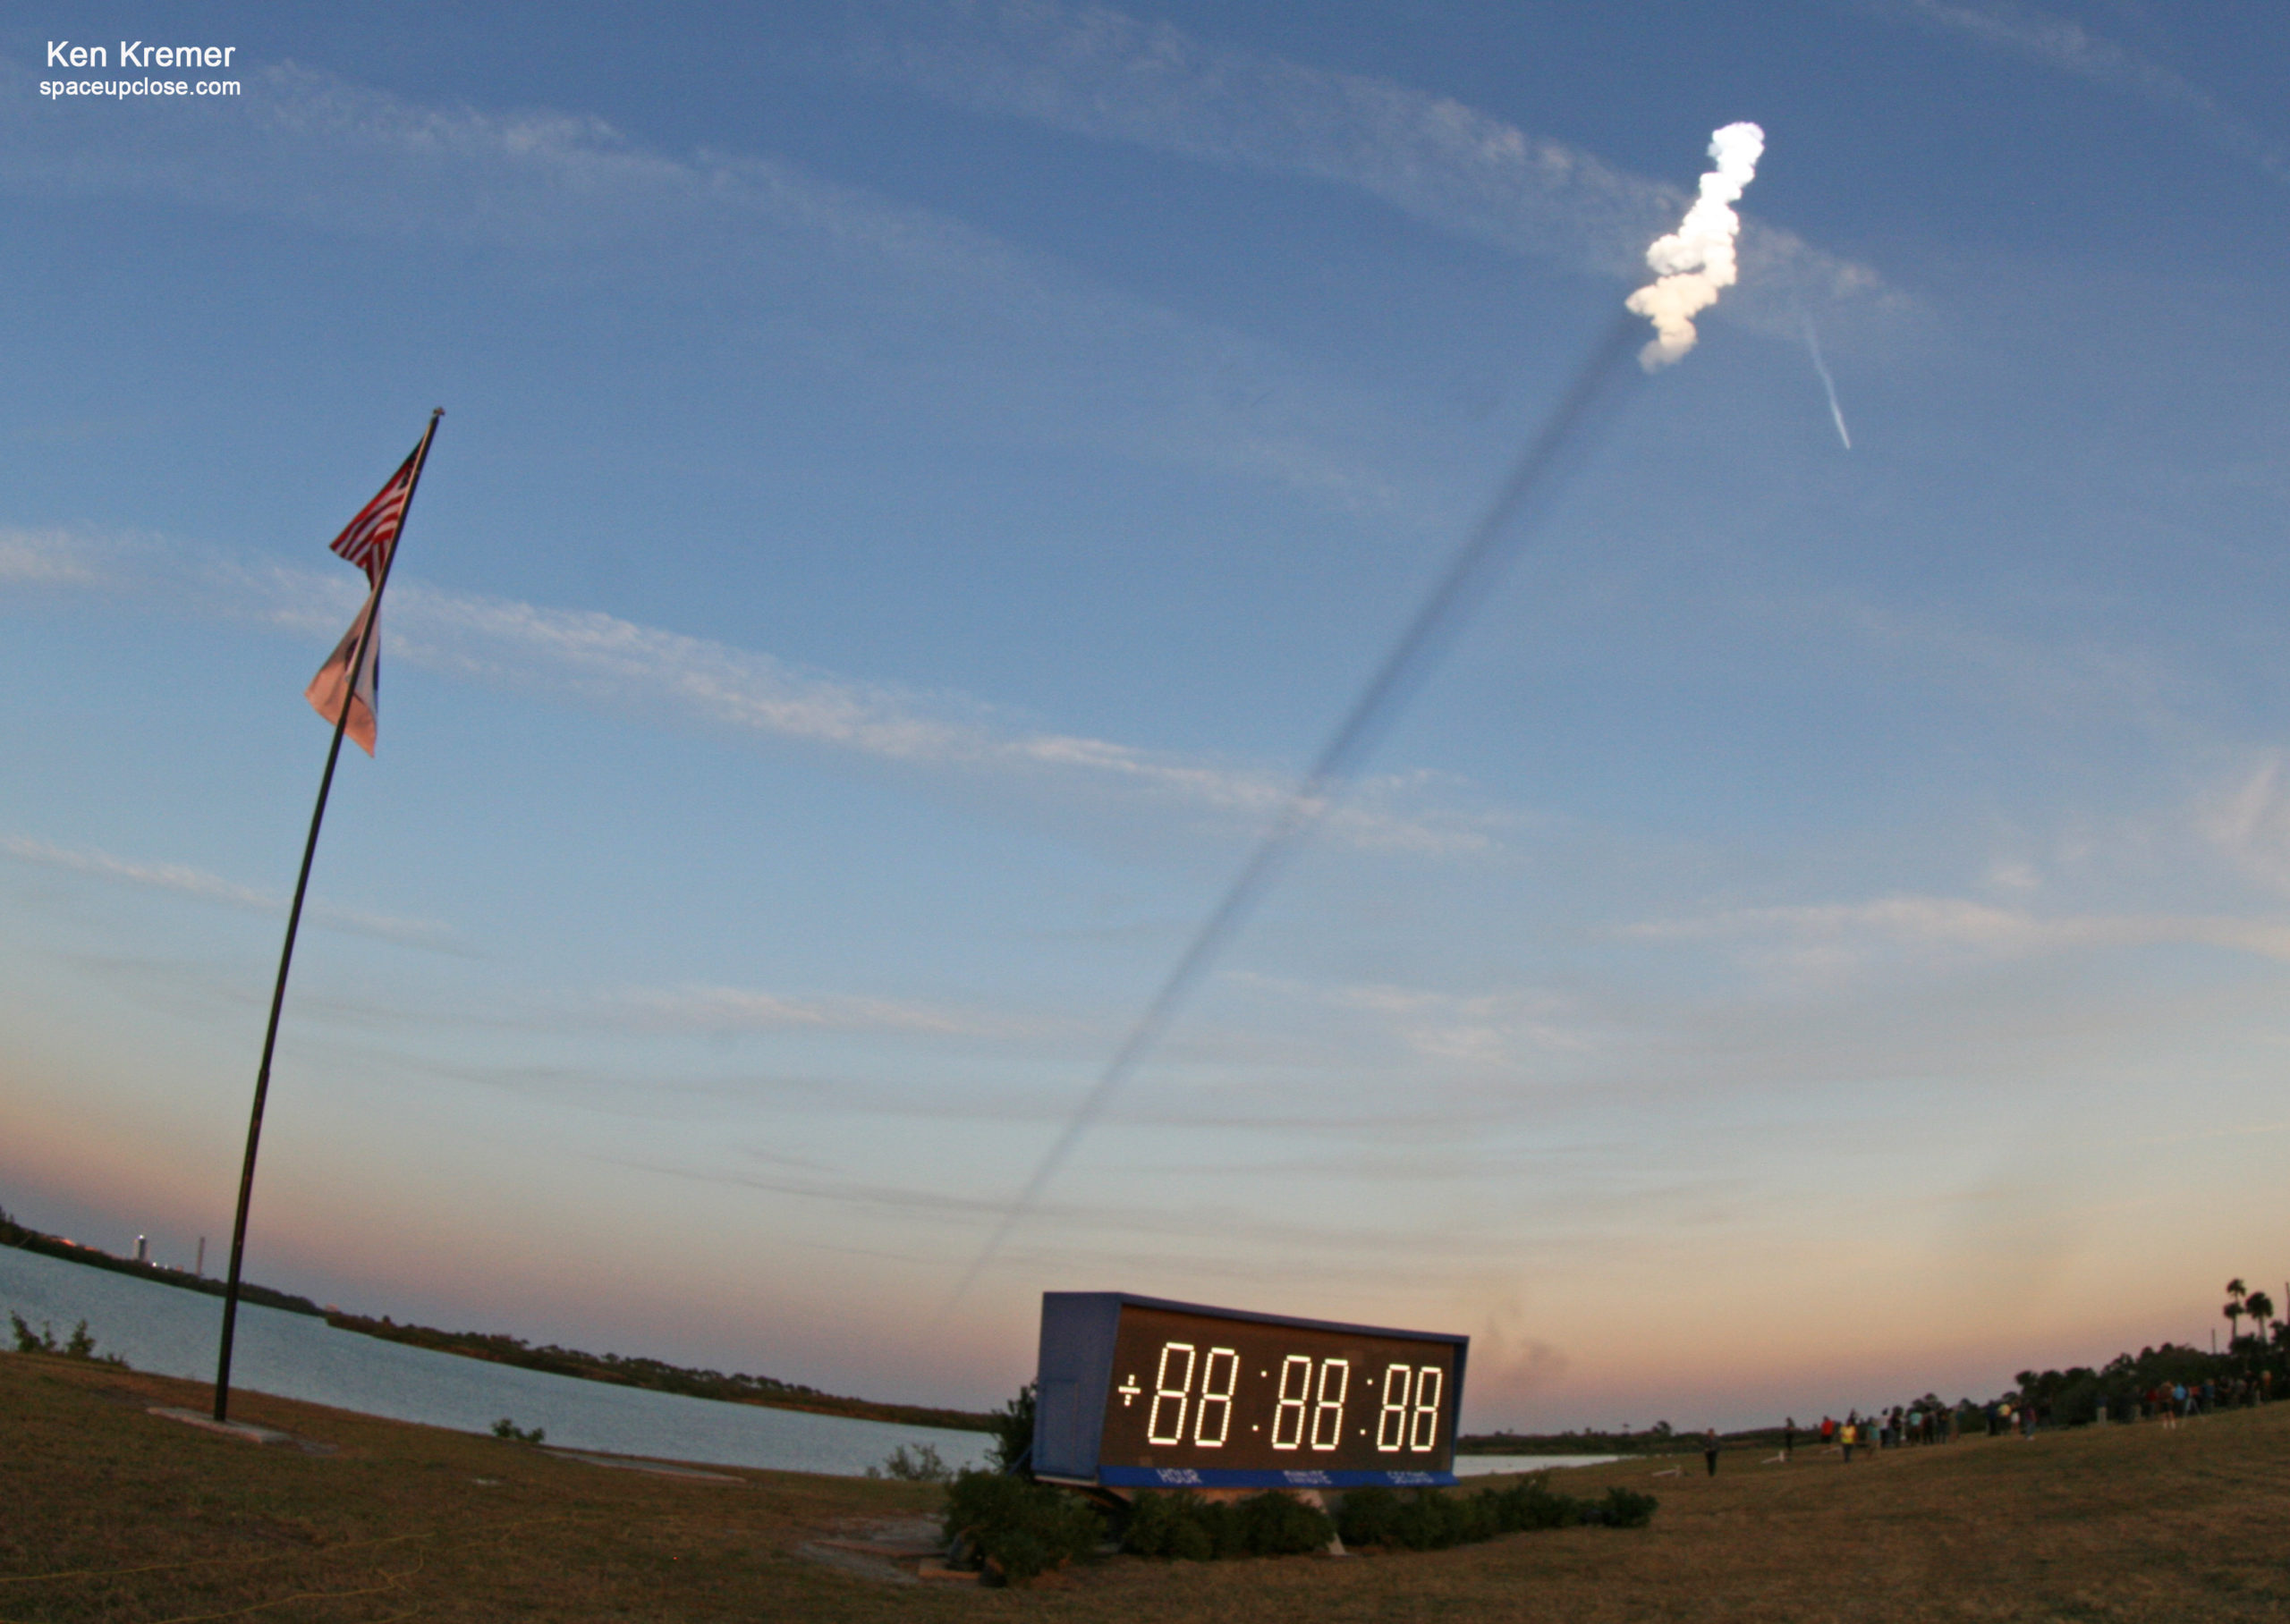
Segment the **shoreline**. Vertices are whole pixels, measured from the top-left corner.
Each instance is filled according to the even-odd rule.
[[[533,1370],[581,1381],[731,1404],[948,1431],[992,1434],[995,1421],[988,1414],[833,1394],[767,1377],[692,1369],[641,1356],[599,1355],[549,1344],[536,1348],[505,1332],[454,1332],[352,1314],[304,1297],[242,1281],[240,1301],[324,1321],[332,1329],[484,1363]],[[220,1298],[225,1292],[225,1281],[167,1265],[135,1260],[26,1226],[0,1210],[0,1245],[49,1258]]]

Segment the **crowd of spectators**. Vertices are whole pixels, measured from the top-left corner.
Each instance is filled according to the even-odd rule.
[[[2167,1429],[2220,1410],[2259,1406],[2290,1394],[2290,1341],[2277,1325],[2270,1337],[2261,1333],[2236,1339],[2225,1353],[2169,1344],[2120,1356],[2104,1367],[2018,1373],[2015,1389],[1983,1403],[1964,1398],[1950,1405],[1930,1392],[1919,1400],[1868,1411],[1850,1410],[1842,1419],[1823,1416],[1817,1435],[1823,1449],[1839,1450],[1848,1462],[1860,1451],[1949,1444],[1967,1434],[2032,1438],[2043,1428],[2154,1422]],[[1784,1428],[1784,1459],[1792,1452],[1798,1428],[1793,1417]]]

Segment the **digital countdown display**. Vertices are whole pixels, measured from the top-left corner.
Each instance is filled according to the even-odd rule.
[[[1047,1479],[1113,1487],[1339,1487],[1452,1484],[1455,1435],[1468,1343],[1467,1337],[1297,1319],[1111,1293],[1044,1294],[1032,1469]]]

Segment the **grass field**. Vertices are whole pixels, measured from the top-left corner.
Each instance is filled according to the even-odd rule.
[[[1643,1459],[1565,1475],[1577,1494],[1623,1481],[1662,1498],[1651,1529],[1533,1533],[1444,1552],[1181,1565],[1114,1558],[1015,1592],[858,1577],[803,1552],[874,1520],[929,1513],[939,1492],[925,1485],[708,1468],[733,1484],[608,1470],[510,1443],[240,1393],[233,1415],[333,1447],[327,1455],[218,1437],[147,1413],[153,1404],[205,1407],[203,1386],[46,1356],[0,1355],[0,1621],[99,1620],[141,1624],[243,1618],[360,1624],[387,1620],[2247,1620],[2290,1618],[2290,1405],[2217,1417],[2169,1432],[2147,1425],[1838,1459],[1804,1452],[1787,1468],[1729,1453],[1713,1482],[1692,1456],[1675,1478]]]

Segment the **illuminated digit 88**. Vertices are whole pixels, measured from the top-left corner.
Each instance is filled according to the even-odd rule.
[[[1194,1444],[1203,1448],[1220,1448],[1226,1442],[1231,1422],[1232,1402],[1240,1375],[1240,1357],[1234,1349],[1211,1347],[1203,1361],[1201,1391],[1195,1412]],[[1214,1437],[1208,1435],[1213,1406],[1217,1425]],[[1219,1360],[1224,1361],[1221,1389],[1219,1383]]]
[[[1272,1442],[1274,1450],[1291,1451],[1302,1447],[1306,1430],[1306,1416],[1312,1386],[1313,1360],[1309,1356],[1291,1355],[1283,1359]]]
[[[1158,1445],[1182,1444],[1189,1391],[1195,1361],[1196,1345],[1174,1341],[1165,1343],[1160,1352],[1154,1398],[1148,1421],[1148,1442]],[[1174,1405],[1174,1414],[1165,1432],[1163,1423],[1165,1406]],[[1172,1362],[1180,1355],[1181,1360],[1174,1383],[1170,1379]]]
[[[1321,1362],[1318,1384],[1318,1401],[1314,1407],[1310,1447],[1317,1451],[1335,1451],[1341,1442],[1344,1405],[1348,1389],[1349,1360],[1332,1358]]]
[[[1381,1452],[1397,1452],[1407,1443],[1409,1400],[1412,1377],[1410,1366],[1401,1364],[1388,1365],[1383,1375],[1381,1408],[1378,1414],[1376,1448]]]
[[[1438,1366],[1423,1366],[1417,1374],[1412,1429],[1408,1446],[1412,1452],[1428,1452],[1433,1449],[1439,1421],[1439,1402],[1443,1383],[1443,1374]]]

